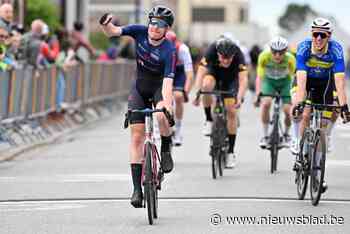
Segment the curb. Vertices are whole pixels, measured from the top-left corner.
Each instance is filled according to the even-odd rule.
[[[68,135],[90,126],[99,122],[105,120],[112,118],[119,111],[112,111],[106,116],[101,116],[97,119],[90,120],[83,124],[75,126],[75,127],[68,129],[63,130],[62,132],[58,133],[54,136],[52,136],[48,139],[30,144],[25,145],[13,148],[13,149],[10,148],[0,151],[0,163],[13,160],[17,157],[24,153],[46,146],[48,146],[56,143],[62,138]]]

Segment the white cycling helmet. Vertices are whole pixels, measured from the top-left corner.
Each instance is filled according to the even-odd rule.
[[[278,36],[274,38],[273,38],[270,43],[270,46],[271,50],[276,51],[283,51],[287,49],[288,47],[288,42],[285,38]]]
[[[314,19],[311,25],[311,28],[312,30],[317,29],[323,31],[325,31],[329,33],[332,33],[333,29],[332,24],[328,19],[322,18],[321,17],[319,18]]]

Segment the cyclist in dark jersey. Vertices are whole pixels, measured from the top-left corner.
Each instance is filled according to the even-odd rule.
[[[107,36],[130,36],[135,39],[136,49],[137,73],[136,81],[133,84],[128,100],[128,109],[141,109],[154,107],[159,108],[165,107],[168,111],[172,111],[172,102],[173,80],[175,73],[176,52],[173,43],[165,39],[166,32],[170,29],[174,21],[174,15],[170,8],[162,6],[156,6],[148,13],[149,21],[148,26],[140,25],[116,26],[111,23],[113,17],[109,14],[103,15],[100,20],[103,30]],[[131,130],[131,138],[130,153],[131,171],[134,189],[131,199],[131,203],[134,207],[138,208],[142,207],[142,203],[143,197],[141,184],[143,144],[145,138],[144,129],[144,115],[140,114],[134,114],[130,116]],[[171,129],[163,113],[158,113],[157,116],[161,137],[161,167],[165,173],[169,173],[173,168],[173,162],[170,149],[171,141]]]
[[[221,36],[219,39],[210,45],[198,68],[196,76],[196,85],[197,90],[208,91],[212,91],[217,86],[216,88],[224,91],[232,91],[232,95],[224,95],[224,103],[227,110],[227,124],[229,144],[229,148],[226,160],[226,168],[233,168],[235,164],[236,155],[234,151],[237,127],[237,109],[241,104],[247,88],[248,76],[244,56],[239,47],[229,38],[225,36]],[[211,114],[212,99],[210,95],[203,95],[203,102],[206,118],[204,133],[206,135],[210,135],[212,122],[213,120]],[[193,102],[194,105],[199,105],[198,99]]]

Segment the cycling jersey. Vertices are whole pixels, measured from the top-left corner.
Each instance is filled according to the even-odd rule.
[[[178,89],[184,89],[186,78],[186,72],[192,72],[193,70],[192,60],[190,52],[188,46],[183,43],[177,42],[176,45],[177,60],[176,65],[176,69],[174,81],[174,87]]]
[[[264,78],[275,79],[282,79],[287,78],[291,79],[294,75],[295,70],[296,66],[296,62],[295,58],[291,53],[287,52],[286,52],[284,57],[281,63],[276,63],[272,58],[272,54],[269,48],[260,54],[258,58],[258,65],[257,69],[258,77],[262,79]]]
[[[312,39],[308,39],[298,44],[297,55],[297,71],[306,71],[307,75],[306,88],[307,92],[311,95],[311,100],[315,103],[329,104],[333,103],[333,91],[335,90],[334,79],[334,75],[338,73],[345,73],[345,68],[344,61],[343,50],[340,44],[334,40],[330,40],[326,46],[325,51],[323,54],[316,55],[313,51],[312,46]]]
[[[134,38],[136,43],[136,50],[137,72],[137,79],[148,79],[154,81],[161,81],[165,77],[170,78],[174,78],[175,74],[175,67],[176,57],[174,45],[168,40],[164,40],[160,45],[156,46],[151,45],[148,40],[148,28],[143,25],[131,25],[122,27],[122,35],[130,36]]]
[[[141,25],[131,25],[123,27],[121,35],[126,35],[135,38],[137,70],[137,77],[132,86],[130,94],[128,98],[128,109],[138,109],[151,108],[153,104],[154,106],[163,99],[161,91],[164,77],[173,79],[175,75],[176,52],[173,44],[167,40],[164,40],[159,46],[154,46],[149,43],[148,36],[148,27]],[[139,123],[144,123],[144,114],[136,113],[130,116],[130,121],[132,124]]]
[[[232,62],[228,68],[221,67],[218,57],[218,53],[216,47],[216,41],[209,46],[209,47],[205,55],[202,59],[200,64],[208,69],[208,74],[214,77],[216,81],[217,86],[220,82],[222,87],[216,86],[221,90],[233,90],[234,96],[238,93],[239,81],[238,76],[239,72],[246,71],[247,69],[245,62],[244,56],[242,52],[238,46],[234,45],[235,50]]]
[[[307,71],[307,78],[310,79],[327,80],[332,77],[333,74],[340,73],[345,73],[345,68],[344,61],[343,50],[340,44],[334,40],[330,40],[326,46],[326,53],[319,55],[317,55],[312,52],[312,39],[308,39],[298,44],[297,55],[297,71]]]

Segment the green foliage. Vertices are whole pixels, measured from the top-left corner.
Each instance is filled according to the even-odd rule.
[[[59,14],[59,7],[55,4],[50,1],[46,0],[27,0],[26,5],[27,6],[25,20],[25,25],[28,29],[29,28],[33,20],[37,19],[41,19],[46,23],[47,23],[50,29],[50,31],[57,29],[60,25]]]
[[[91,32],[89,36],[89,39],[92,44],[95,48],[105,50],[109,47],[110,43],[109,38],[102,32],[98,31],[96,32]]]
[[[278,22],[280,27],[288,31],[293,31],[297,29],[297,28],[305,23],[306,17],[310,14],[316,15],[315,14],[317,13],[307,4],[303,5],[292,3],[288,5],[286,10],[282,16],[280,17]]]

